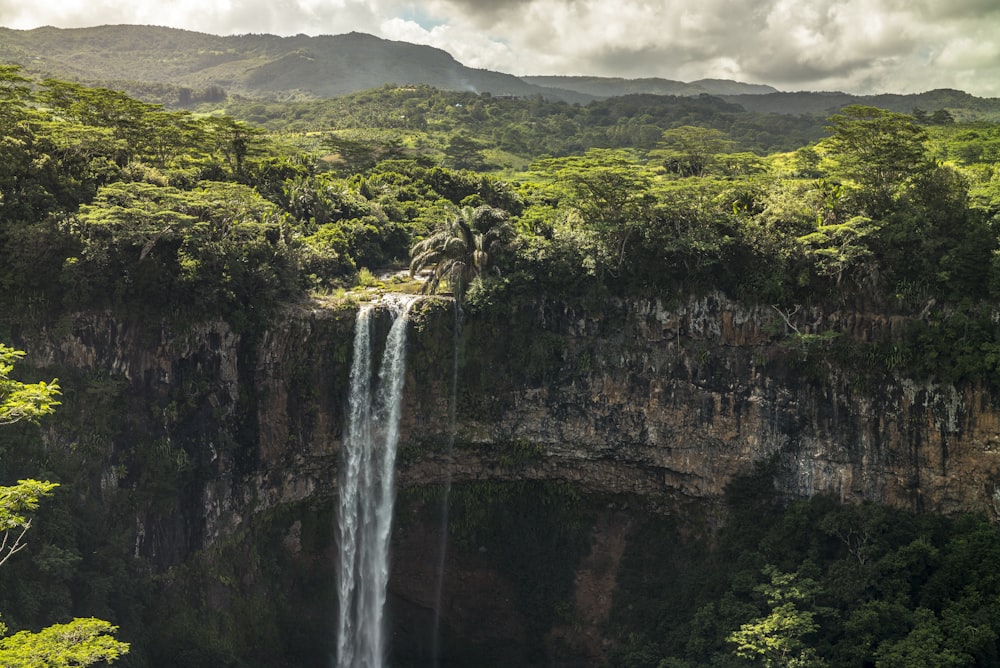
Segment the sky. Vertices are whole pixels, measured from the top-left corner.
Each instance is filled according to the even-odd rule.
[[[23,30],[46,25],[67,28],[112,24],[161,25],[220,35],[253,33],[321,35],[356,31],[441,48],[467,66],[521,75],[592,75],[630,78],[657,77],[683,81],[714,78],[769,84],[783,91],[836,90],[858,94],[921,92],[937,88],[955,88],[983,97],[1000,97],[1000,0],[30,0],[0,0],[0,26]]]

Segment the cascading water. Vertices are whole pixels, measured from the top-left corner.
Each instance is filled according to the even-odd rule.
[[[350,382],[349,409],[343,447],[343,463],[340,484],[338,527],[339,540],[337,658],[337,668],[384,668],[386,647],[383,616],[389,572],[389,547],[394,499],[394,471],[405,366],[406,329],[408,314],[415,299],[410,297],[385,298],[394,316],[379,369],[377,382],[373,383],[372,322],[375,310],[372,305],[363,305],[357,317]]]

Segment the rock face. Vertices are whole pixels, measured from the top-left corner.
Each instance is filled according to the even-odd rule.
[[[415,311],[402,431],[399,480],[403,486],[439,483],[447,473],[456,481],[518,478],[567,480],[599,491],[636,493],[652,497],[718,498],[729,480],[761,461],[777,458],[776,487],[792,497],[826,493],[847,501],[870,500],[903,508],[949,513],[968,511],[1000,516],[1000,414],[987,392],[844,368],[796,343],[789,326],[808,336],[836,331],[841,339],[864,344],[898,340],[905,322],[876,314],[802,312],[787,319],[770,307],[747,307],[713,295],[669,305],[656,301],[619,301],[589,311],[540,300],[515,312],[468,317],[460,333],[455,449],[449,458],[449,409],[455,322],[449,300],[427,299]],[[220,322],[208,322],[181,332],[124,324],[104,315],[80,315],[69,330],[24,332],[15,343],[28,349],[35,365],[120,377],[130,404],[147,406],[108,442],[107,464],[129,460],[135,432],[182,449],[199,483],[179,507],[200,509],[200,517],[185,517],[187,545],[163,565],[232,532],[248,516],[280,504],[331,497],[335,493],[354,311],[318,306],[293,312],[252,340]]]
[[[501,474],[490,470],[497,444],[532,444],[534,475],[572,480],[606,491],[716,499],[734,475],[747,472],[754,462],[778,459],[777,487],[790,496],[832,495],[846,501],[869,500],[902,508],[948,513],[968,511],[995,514],[998,495],[998,413],[989,394],[977,387],[955,387],[839,364],[829,348],[833,333],[841,346],[870,352],[875,344],[890,350],[897,344],[907,323],[902,318],[872,314],[809,312],[789,316],[767,307],[747,308],[716,295],[668,306],[656,301],[619,302],[594,313],[542,302],[512,321],[513,332],[498,321],[471,321],[467,334],[481,358],[468,361],[460,376],[470,390],[459,409],[458,442],[465,445],[456,467],[460,478]]]
[[[733,478],[770,462],[776,488],[790,498],[822,494],[848,501],[869,500],[905,509],[1000,516],[1000,412],[986,389],[923,382],[880,369],[874,350],[893,352],[908,322],[897,316],[816,311],[779,312],[770,306],[747,307],[716,294],[670,303],[653,300],[619,300],[588,308],[536,299],[506,311],[469,313],[458,331],[452,301],[436,298],[419,301],[412,313],[397,479],[400,490],[503,481],[563,481],[589,493],[640,496],[648,508],[669,513],[685,504],[711,509]],[[329,519],[337,487],[355,308],[317,304],[294,309],[255,334],[237,332],[223,322],[207,322],[179,331],[146,323],[124,323],[104,314],[83,314],[57,328],[16,331],[12,343],[29,351],[31,363],[58,374],[65,389],[83,384],[88,390],[66,393],[64,410],[100,382],[113,427],[87,430],[84,418],[59,422],[46,431],[47,446],[74,451],[86,440],[94,465],[89,490],[109,507],[127,503],[134,520],[134,555],[162,570],[189,561],[194,553],[246,538],[255,522],[279,522],[276,546],[290,562],[325,574],[330,568],[330,530],[304,531],[310,512]],[[475,640],[509,665],[532,663],[520,640],[535,637],[534,653],[548,665],[597,665],[607,645],[599,630],[606,620],[622,553],[629,548],[629,515],[618,508],[594,514],[573,534],[580,542],[563,593],[576,621],[541,627],[516,606],[517,574],[491,570],[475,545],[457,549],[441,567],[446,577],[441,626],[467,643]],[[398,526],[391,590],[398,639],[413,656],[429,657],[426,641],[439,573],[431,554],[440,540],[440,526],[422,516]],[[472,629],[461,620],[491,620]],[[854,351],[853,363],[843,363],[843,350]],[[412,503],[415,513],[434,504]],[[325,602],[313,614],[331,614]]]
[[[791,495],[831,494],[848,501],[864,499],[916,510],[992,512],[997,492],[997,412],[990,398],[976,388],[957,388],[886,375],[865,378],[866,369],[842,368],[789,342],[782,318],[765,308],[748,309],[714,296],[667,308],[656,302],[621,304],[619,327],[567,311],[550,317],[561,322],[569,341],[566,360],[590,359],[588,371],[541,394],[530,389],[521,393],[499,423],[523,425],[514,436],[545,444],[546,454],[558,460],[613,463],[662,475],[662,483],[692,497],[719,495],[726,483],[749,463],[776,455],[780,460],[778,487]],[[860,314],[802,314],[795,326],[806,336],[834,332],[851,343],[867,344],[897,340],[905,323],[893,318]]]

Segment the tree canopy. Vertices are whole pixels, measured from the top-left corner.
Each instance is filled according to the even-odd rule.
[[[829,118],[831,136],[826,142],[836,166],[836,172],[854,181],[860,188],[859,196],[871,207],[873,216],[884,214],[898,197],[902,188],[931,166],[926,155],[927,131],[910,116],[881,109],[859,105],[851,105]]]
[[[10,377],[16,363],[25,356],[25,352],[14,349],[0,343],[0,426],[12,424],[24,420],[35,422],[40,418],[53,412],[60,402],[56,398],[61,392],[56,380],[48,382],[26,383],[20,382]]]

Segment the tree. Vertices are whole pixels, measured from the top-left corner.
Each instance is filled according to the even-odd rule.
[[[956,651],[948,646],[948,641],[940,622],[932,611],[919,606],[913,613],[913,628],[903,639],[893,642],[887,642],[880,646],[876,656],[876,665],[885,668],[942,668],[948,666],[966,666],[974,664],[972,657]]]
[[[939,109],[932,113],[929,119],[931,124],[938,125],[943,125],[954,124],[955,120],[953,115],[947,109]]]
[[[68,623],[52,625],[36,633],[25,631],[0,639],[0,663],[7,668],[56,668],[94,665],[99,662],[112,662],[125,655],[129,649],[129,645],[114,639],[113,634],[119,628],[105,621],[94,618],[78,618]],[[0,633],[4,633],[7,629],[0,623]]]
[[[77,300],[104,299],[166,301],[177,296],[177,290],[186,291],[192,305],[213,306],[260,304],[279,293],[288,294],[296,288],[293,264],[299,243],[291,237],[289,216],[249,186],[227,182],[203,181],[198,189],[188,190],[142,182],[116,182],[100,188],[92,204],[84,205],[64,226],[79,243],[79,255],[67,264],[66,277],[71,280]]]
[[[24,537],[31,525],[31,521],[26,512],[37,510],[41,497],[49,495],[58,484],[27,479],[18,481],[17,486],[0,487],[0,529],[3,533],[0,542],[0,565],[4,564],[13,555],[27,546],[23,541]]]
[[[8,425],[24,420],[35,422],[40,418],[53,412],[60,402],[54,398],[61,393],[56,379],[48,383],[42,381],[32,384],[27,384],[8,378],[15,363],[25,356],[25,352],[0,344],[0,425]]]
[[[820,274],[833,278],[839,286],[844,275],[855,267],[863,266],[872,253],[866,243],[866,238],[878,231],[878,226],[865,216],[856,216],[845,222],[818,226],[815,230],[796,239],[802,246],[806,256],[812,261]]]
[[[703,176],[719,154],[728,152],[733,144],[724,132],[716,129],[694,126],[682,126],[664,131],[657,150],[651,152],[651,156],[659,158],[668,170],[682,176]]]
[[[149,104],[133,98],[121,91],[87,87],[80,84],[46,78],[42,83],[43,88],[39,97],[43,103],[49,105],[61,115],[87,126],[104,128],[110,131],[115,141],[118,162],[123,165],[142,153],[147,152],[164,120],[160,105]]]
[[[486,163],[482,154],[485,145],[466,134],[456,134],[450,138],[444,150],[445,154],[452,166],[458,169],[466,169],[480,171],[486,169]]]
[[[625,263],[630,244],[647,227],[654,198],[650,192],[651,178],[623,151],[592,149],[582,157],[562,159],[552,162],[560,167],[554,175],[568,195],[567,201],[587,227],[597,232],[605,255],[614,265],[615,271],[620,271]]]
[[[826,142],[840,174],[854,181],[862,190],[860,198],[874,218],[888,210],[904,186],[930,167],[925,152],[926,131],[911,116],[864,105],[848,105],[841,113],[830,117],[828,130],[833,134]]]
[[[0,65],[0,102],[4,102],[14,100],[20,100],[30,96],[30,79],[27,78],[20,74],[21,66],[13,65]]]
[[[101,661],[112,662],[129,652],[129,645],[112,637],[117,628],[106,621],[93,618],[77,618],[65,624],[56,624],[38,632],[22,631],[7,637],[0,637],[0,665],[9,668],[56,668],[91,665]],[[0,344],[0,424],[8,425],[23,420],[33,422],[52,412],[59,403],[53,398],[59,394],[57,381],[26,384],[9,378],[16,361],[21,359],[25,353]],[[32,523],[27,513],[37,509],[41,498],[50,495],[57,483],[26,479],[13,486],[0,486],[0,566],[27,545],[22,540]],[[0,621],[0,636],[6,636],[7,626]]]
[[[213,117],[205,120],[203,124],[207,132],[208,142],[213,148],[213,155],[222,157],[229,168],[231,174],[239,176],[244,174],[247,159],[258,151],[257,142],[263,131],[246,124],[227,117]]]
[[[457,297],[461,296],[466,286],[473,280],[496,270],[495,264],[497,253],[508,244],[514,236],[514,232],[508,221],[506,211],[487,205],[474,208],[467,206],[456,210],[453,216],[430,236],[414,245],[411,252],[410,274],[414,275],[426,267],[432,266],[431,274],[424,287],[424,292],[435,293],[445,278]]]
[[[775,566],[765,566],[764,572],[770,579],[770,583],[758,586],[757,590],[765,595],[770,609],[769,614],[746,623],[727,637],[727,641],[737,646],[735,652],[738,656],[752,660],[761,659],[767,668],[819,666],[826,663],[816,655],[816,651],[805,644],[802,638],[818,630],[814,612],[801,609],[801,604],[811,598],[817,585],[812,579],[802,577],[796,573],[782,573]]]
[[[403,154],[403,146],[401,141],[394,137],[380,140],[378,136],[352,135],[332,133],[323,139],[322,144],[323,148],[336,155],[341,166],[339,171],[345,174],[360,173],[368,170],[381,160],[397,158]]]

